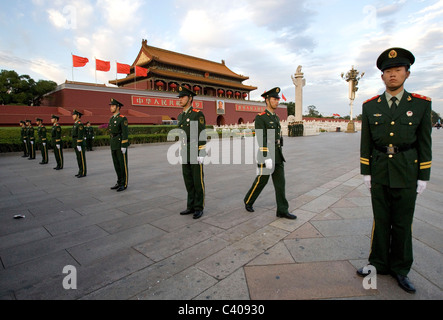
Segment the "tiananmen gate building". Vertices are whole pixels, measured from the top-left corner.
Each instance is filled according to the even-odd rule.
[[[0,122],[4,125],[17,125],[20,120],[30,119],[34,121],[37,116],[43,118],[45,124],[50,123],[51,114],[59,115],[61,124],[72,124],[71,111],[75,109],[83,113],[82,122],[90,121],[94,126],[108,123],[110,115],[109,106],[110,99],[114,98],[125,105],[120,112],[127,117],[130,124],[160,124],[176,119],[182,111],[178,101],[177,94],[178,86],[184,86],[198,94],[194,99],[194,107],[203,111],[208,125],[240,124],[254,121],[256,115],[265,109],[264,102],[249,101],[250,93],[258,88],[243,84],[249,77],[237,74],[228,68],[224,61],[219,63],[147,45],[147,40],[142,40],[142,46],[134,62],[130,67],[130,72],[125,78],[109,81],[112,86],[101,85],[68,81],[59,85],[54,91],[46,95],[41,107],[9,106],[0,106]],[[277,112],[281,120],[285,120],[287,116],[286,108],[279,108]],[[140,75],[136,70],[138,66],[145,70],[145,74]]]

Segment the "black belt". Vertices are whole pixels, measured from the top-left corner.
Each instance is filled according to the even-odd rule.
[[[409,145],[405,146],[375,146],[375,149],[379,151],[388,155],[393,155],[397,154],[401,152],[407,151],[413,148],[413,146],[412,145]]]

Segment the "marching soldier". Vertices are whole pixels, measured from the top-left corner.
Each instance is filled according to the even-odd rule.
[[[112,190],[116,190],[119,192],[126,190],[128,186],[128,148],[129,144],[128,135],[128,121],[126,117],[120,114],[120,110],[123,106],[123,104],[114,99],[111,99],[110,106],[110,110],[113,115],[109,121],[110,143],[112,157],[114,166],[117,176],[117,182],[115,186],[111,187]]]
[[[79,178],[85,177],[87,174],[87,170],[85,152],[85,148],[84,137],[85,131],[84,126],[81,121],[81,117],[83,114],[76,110],[73,110],[72,119],[73,117],[74,123],[72,130],[72,144],[74,148],[76,155],[79,171],[75,176]]]
[[[22,157],[26,157],[30,156],[28,154],[27,134],[27,130],[25,126],[25,121],[21,120],[20,122],[21,130],[21,141],[23,142],[23,146],[24,154]]]
[[[275,111],[278,106],[280,98],[279,94],[280,88],[276,87],[263,94],[262,97],[265,98],[266,106],[266,110],[262,113],[258,114],[255,119],[255,124],[256,134],[259,144],[258,161],[258,174],[250,189],[245,196],[244,201],[246,210],[250,212],[254,212],[253,205],[256,200],[267,183],[271,174],[275,190],[277,206],[277,217],[292,219],[296,219],[296,216],[289,213],[289,205],[285,195],[285,185],[284,164],[285,160],[282,151],[282,145],[283,139],[281,135],[281,131],[280,120]]]
[[[47,133],[46,128],[43,124],[43,120],[40,118],[36,118],[37,126],[38,126],[37,130],[37,134],[39,139],[39,147],[41,151],[42,156],[42,160],[39,164],[48,164],[48,152],[47,137]]]
[[[410,73],[410,67],[415,61],[413,54],[407,50],[400,48],[392,48],[383,52],[377,60],[377,67],[383,72],[381,77],[387,90],[382,94],[363,103],[361,146],[361,173],[364,177],[365,184],[370,187],[374,220],[369,261],[379,274],[392,274],[401,288],[410,293],[414,293],[416,289],[407,276],[413,263],[412,240],[412,225],[417,195],[424,191],[429,180],[432,162],[431,137],[432,126],[431,121],[431,99],[423,96],[405,91],[404,84]],[[366,276],[370,271],[364,267],[356,272],[361,276]]]
[[[34,128],[32,127],[31,120],[26,120],[26,126],[27,126],[26,130],[27,140],[29,155],[29,160],[34,160],[35,158],[35,143]]]
[[[61,127],[58,123],[59,119],[59,117],[55,115],[52,115],[51,120],[53,124],[51,132],[52,142],[52,144],[56,161],[57,165],[54,169],[57,170],[62,170],[63,168],[63,164],[64,160],[63,155],[63,143],[61,133]]]
[[[86,136],[85,134],[86,142],[86,147],[87,151],[93,151],[92,149],[92,145],[94,137],[94,130],[89,121],[86,124],[85,130]]]
[[[183,215],[193,214],[193,219],[198,219],[203,215],[205,196],[204,174],[203,167],[204,158],[206,155],[206,140],[205,129],[206,125],[204,113],[192,107],[193,102],[193,98],[196,94],[185,87],[179,86],[179,104],[183,108],[183,112],[178,117],[178,127],[182,130],[181,143],[182,172],[186,189],[188,194],[187,199],[187,209],[179,213]]]

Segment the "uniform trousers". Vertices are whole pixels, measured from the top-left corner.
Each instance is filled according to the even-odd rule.
[[[271,175],[275,191],[276,200],[277,204],[277,213],[283,214],[288,213],[289,205],[285,195],[285,185],[284,162],[280,163],[276,163],[275,168]],[[250,189],[247,193],[244,199],[244,203],[252,206],[268,182],[270,175],[265,171],[271,171],[266,169],[264,164],[259,164],[259,172],[252,185]]]
[[[187,201],[187,210],[202,211],[204,208],[205,190],[204,179],[204,175],[203,164],[191,164],[182,164],[182,172],[186,188],[188,194]]]
[[[57,144],[54,144],[54,148],[53,148],[56,161],[57,165],[58,168],[63,169],[63,159],[64,161],[63,154],[63,146],[62,144],[58,145],[60,148],[57,147]]]
[[[78,174],[81,175],[86,176],[87,172],[86,160],[85,153],[85,146],[83,142],[78,145],[81,146],[81,151],[78,151],[77,147],[74,147],[74,148],[76,155],[78,166],[79,169]]]
[[[120,148],[115,150],[111,150],[114,167],[115,171],[117,175],[117,184],[126,188],[127,188],[128,184],[128,148],[124,154],[123,153]]]
[[[47,142],[41,142],[40,144],[42,159],[42,163],[48,163],[48,147]]]
[[[369,263],[375,267],[378,272],[388,273],[392,272],[396,274],[405,276],[408,274],[413,262],[412,241],[412,224],[417,196],[416,187],[410,188],[391,188],[387,186],[375,183],[372,183],[371,194],[373,213],[374,218],[371,245],[371,252],[369,258]]]

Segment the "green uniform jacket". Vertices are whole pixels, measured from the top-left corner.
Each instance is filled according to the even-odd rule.
[[[28,141],[33,141],[35,140],[34,129],[32,126],[28,126],[30,127],[27,127],[27,132],[26,130],[27,136]]]
[[[71,134],[72,138],[72,145],[74,148],[83,143],[84,135],[85,133],[84,126],[81,121],[82,120],[77,120],[74,124],[72,128]]]
[[[62,132],[60,125],[57,123],[53,125],[51,130],[52,144],[55,149],[56,145],[60,145],[62,144],[61,135],[61,130]]]
[[[92,126],[88,127],[87,125],[85,128],[86,135],[84,136],[88,139],[92,139],[94,136],[94,130]]]
[[[26,139],[27,137],[26,131],[26,127],[21,127],[21,139],[22,141]]]
[[[273,114],[267,109],[262,113],[258,114],[255,119],[255,128],[256,136],[258,140],[259,148],[257,159],[258,164],[263,164],[265,160],[272,157],[275,150],[275,163],[281,163],[285,162],[285,160],[282,152],[283,138],[281,134],[281,129],[280,120],[277,114]],[[261,132],[263,136],[262,139]]]
[[[46,143],[47,137],[47,131],[45,126],[41,125],[40,125],[37,130],[37,132],[39,139],[39,143]]]
[[[118,114],[115,117],[113,116],[110,118],[108,127],[110,135],[110,142],[111,150],[118,150],[122,148],[128,148],[129,144],[128,135],[128,121],[126,117],[122,115]]]
[[[432,162],[432,146],[431,99],[417,94],[411,94],[405,91],[402,98],[393,115],[390,109],[385,94],[373,98],[363,103],[360,164],[361,163],[361,175],[372,175],[372,182],[395,188],[402,188],[415,187],[418,180],[429,181]],[[393,146],[408,149],[393,155],[389,155],[376,149],[382,147],[391,147]]]
[[[205,116],[200,110],[191,108],[186,112],[182,112],[178,117],[178,127],[183,130],[180,138],[181,142],[181,155],[184,156],[184,152],[187,151],[187,163],[191,160],[190,158],[191,154],[191,147],[195,146],[196,149],[198,145],[198,154],[195,150],[193,151],[198,157],[202,157],[206,156],[206,141],[207,141],[205,129],[206,127]],[[192,159],[195,163],[198,159]],[[197,125],[195,127],[191,126],[195,124]]]

